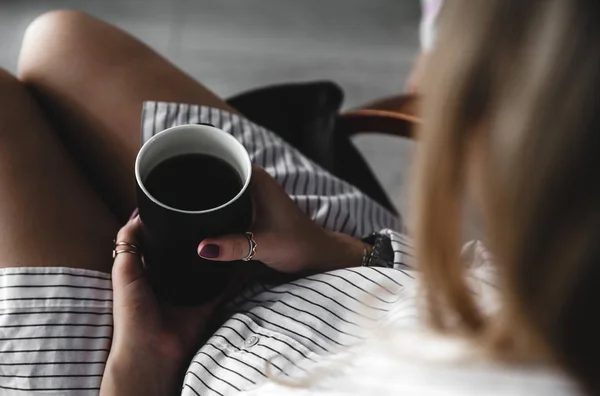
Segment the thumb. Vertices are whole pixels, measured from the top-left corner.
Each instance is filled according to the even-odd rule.
[[[113,285],[114,292],[118,293],[130,285],[141,280],[144,274],[142,261],[139,253],[123,252],[116,255],[115,258],[112,271]],[[128,222],[118,233],[116,239],[116,243],[124,243],[135,246],[137,249],[133,249],[129,246],[125,245],[116,245],[115,251],[123,250],[139,250],[139,245],[137,235],[140,225],[139,217],[135,217]]]
[[[155,314],[156,306],[156,299],[153,292],[144,275],[144,269],[140,253],[123,252],[116,255],[112,270],[113,292],[113,307],[115,323],[115,329],[137,323],[147,323],[151,316]],[[116,239],[117,243],[122,242],[139,247],[138,234],[141,223],[139,217],[135,217],[128,222],[119,232]],[[115,250],[138,250],[125,245],[117,245]]]
[[[202,241],[198,248],[198,252],[199,256],[205,259],[216,261],[232,261],[241,260],[245,258],[250,254],[252,247],[249,237],[244,234],[234,234],[215,238],[209,238]],[[256,244],[255,253],[253,260],[261,261],[260,253],[259,253],[258,247],[261,236],[254,233],[253,238]]]

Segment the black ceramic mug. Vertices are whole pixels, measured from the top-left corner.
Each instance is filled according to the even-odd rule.
[[[231,135],[215,127],[197,124],[177,126],[166,130],[149,139],[139,151],[135,165],[139,213],[142,223],[141,242],[148,279],[155,290],[165,301],[180,305],[194,305],[214,300],[225,288],[238,262],[212,262],[199,257],[197,251],[199,243],[205,238],[234,233],[242,233],[248,230],[252,219],[252,207],[249,190],[252,171],[251,161],[245,148]]]

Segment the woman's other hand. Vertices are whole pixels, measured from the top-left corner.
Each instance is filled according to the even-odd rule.
[[[190,307],[173,307],[159,301],[145,278],[141,257],[137,254],[121,253],[116,256],[112,272],[113,290],[113,313],[114,327],[112,344],[101,386],[100,394],[104,396],[109,395],[165,395],[178,394],[188,361],[195,352],[209,316],[212,314],[215,304]],[[117,240],[139,246],[137,238],[140,221],[137,215],[120,230]]]
[[[303,213],[270,175],[261,168],[254,166],[251,187],[254,209],[254,223],[252,230],[257,246],[255,259],[280,272],[295,273],[306,271],[319,272],[361,265],[365,246],[361,241],[344,234],[327,231],[316,224]],[[217,261],[233,261],[245,258],[249,252],[249,242],[245,235],[240,234],[207,239],[201,242],[198,249],[199,255],[204,258]]]

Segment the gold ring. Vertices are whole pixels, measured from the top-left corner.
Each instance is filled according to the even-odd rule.
[[[249,245],[249,250],[248,255],[244,258],[241,260],[245,261],[249,261],[253,259],[256,253],[257,245],[256,241],[254,239],[254,234],[251,232],[247,232],[243,235],[247,238]]]
[[[117,242],[116,240],[113,240],[114,246],[112,253],[112,258],[115,259],[118,254],[122,253],[139,254],[139,248],[135,245],[127,242],[121,241]],[[124,246],[127,248],[123,249],[118,249],[119,246]]]
[[[118,254],[125,253],[136,254],[136,256],[139,252],[137,250],[125,249],[120,249],[118,250],[113,250],[113,259],[115,259]]]
[[[139,249],[136,245],[121,241],[122,242],[116,242],[114,245],[115,248],[119,246],[126,246],[134,250],[138,250]]]

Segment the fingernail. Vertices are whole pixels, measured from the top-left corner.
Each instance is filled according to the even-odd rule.
[[[139,211],[140,210],[136,207],[130,216],[130,220],[134,218],[138,215]]]
[[[209,244],[207,245],[206,245],[200,250],[199,255],[204,258],[207,258],[211,259],[216,258],[219,256],[220,251],[219,246],[218,246],[214,244]]]

